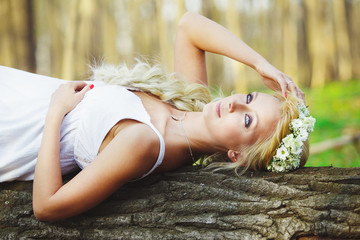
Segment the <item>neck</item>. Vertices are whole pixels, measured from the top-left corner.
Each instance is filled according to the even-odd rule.
[[[189,141],[190,146],[193,153],[196,156],[207,154],[212,154],[216,152],[225,152],[226,150],[214,142],[212,140],[207,131],[202,112],[188,112],[185,116],[183,111],[175,110],[171,115],[178,120],[174,120],[170,126],[172,129],[172,136],[178,140],[178,144],[183,147],[184,151],[189,151],[186,136]],[[182,130],[181,123],[184,129]]]

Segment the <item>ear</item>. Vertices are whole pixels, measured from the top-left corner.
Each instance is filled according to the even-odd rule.
[[[240,155],[238,151],[230,150],[228,150],[228,156],[230,160],[234,162],[238,161],[238,159],[239,155]]]

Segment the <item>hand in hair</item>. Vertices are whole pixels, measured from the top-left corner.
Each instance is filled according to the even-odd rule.
[[[205,56],[205,52],[210,52],[226,56],[255,69],[261,76],[265,84],[270,88],[277,91],[281,91],[285,98],[287,90],[291,91],[299,98],[304,100],[304,94],[295,84],[290,77],[280,71],[272,65],[253,49],[227,29],[213,21],[205,17],[195,13],[187,13],[180,19],[175,46],[175,71],[186,77],[190,82],[207,83]]]
[[[305,95],[303,91],[295,84],[289,76],[280,71],[263,58],[259,63],[256,64],[255,69],[260,75],[261,76],[263,81],[266,86],[275,91],[281,91],[284,96],[287,97],[287,90],[288,90],[294,93],[297,97],[301,99],[305,102]]]

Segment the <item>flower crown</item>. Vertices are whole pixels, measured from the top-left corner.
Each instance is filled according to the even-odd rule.
[[[272,159],[267,169],[273,172],[287,172],[299,168],[304,142],[308,139],[309,133],[313,131],[316,119],[311,116],[306,106],[300,103],[298,104],[299,112],[299,117],[292,120],[289,126],[290,132],[287,136],[283,138],[276,152],[276,155]]]

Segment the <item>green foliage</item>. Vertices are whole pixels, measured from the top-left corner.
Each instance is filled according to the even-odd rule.
[[[323,88],[309,90],[306,94],[307,104],[312,115],[317,119],[314,132],[310,135],[310,145],[330,139],[339,137],[343,135],[349,134],[360,131],[360,80],[351,80],[353,81],[341,82],[333,82],[328,84]],[[360,153],[356,149],[355,144],[349,144],[337,149],[328,150],[324,152],[310,157],[306,166],[328,166],[332,165],[335,167],[360,167]],[[357,143],[358,150],[360,148],[360,144]]]

